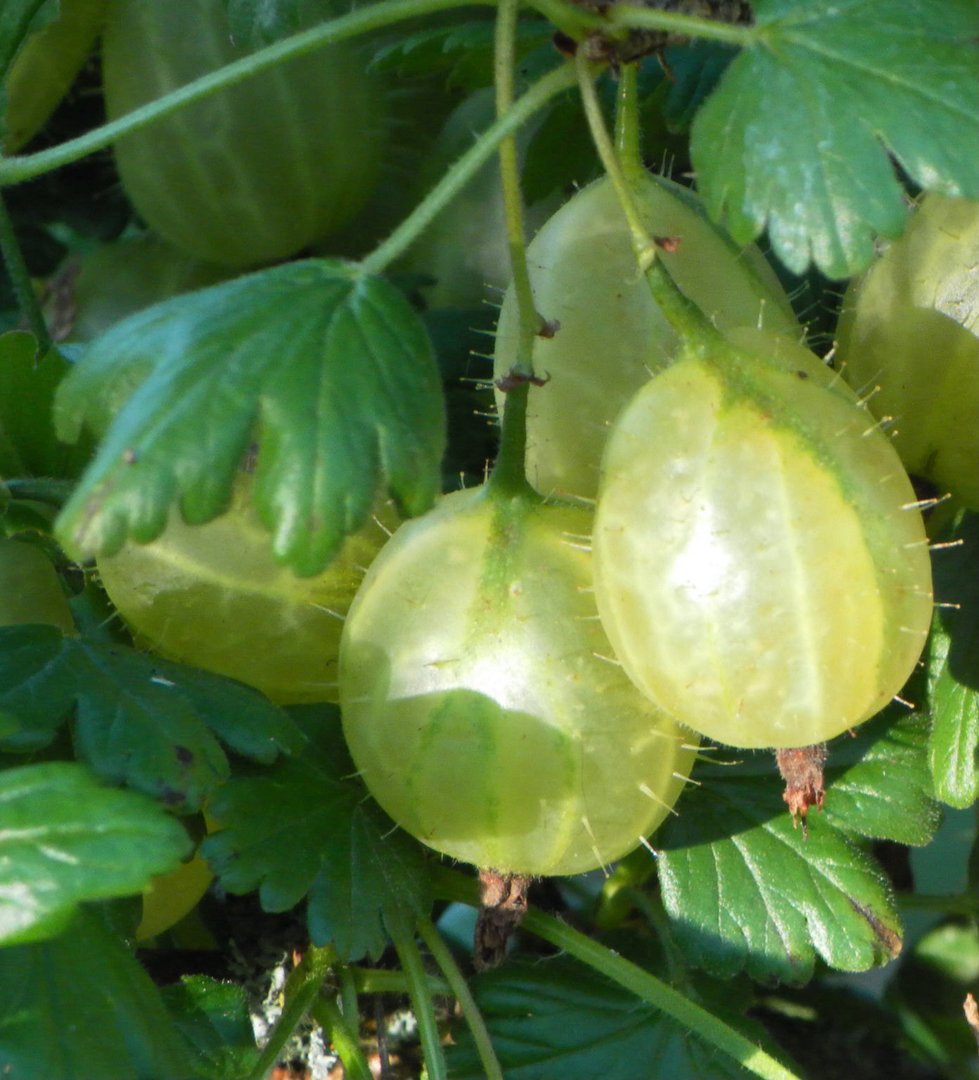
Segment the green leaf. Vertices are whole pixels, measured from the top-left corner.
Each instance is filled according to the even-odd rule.
[[[243,988],[235,984],[225,983],[203,976],[183,976],[180,982],[163,988],[161,992],[165,1005],[181,1031],[196,1053],[195,1080],[237,1080],[251,1074],[259,1058],[249,1014],[247,998]]]
[[[301,24],[300,14],[301,0],[224,0],[233,41],[246,48],[256,48],[277,40],[299,29]]]
[[[184,828],[158,805],[138,794],[104,787],[81,765],[53,762],[12,768],[0,772],[0,941],[5,944],[36,941],[60,932],[68,924],[80,902],[138,893],[153,875],[174,869],[192,846]]]
[[[440,464],[445,442],[444,405],[436,366],[424,327],[403,296],[385,281],[360,275],[355,268],[335,261],[310,260],[278,266],[171,299],[124,320],[92,343],[87,355],[57,391],[55,420],[64,439],[76,439],[84,423],[105,436],[97,456],[59,518],[58,532],[67,550],[79,558],[116,553],[128,537],[145,542],[161,534],[176,497],[188,522],[203,523],[226,510],[240,462],[254,440],[259,446],[254,497],[261,517],[273,531],[276,556],[300,574],[316,574],[330,562],[345,536],[366,524],[380,488],[388,489],[407,517],[428,510],[440,488]]]
[[[473,978],[471,988],[489,1029],[493,1045],[508,1080],[595,1080],[662,1080],[718,1080],[746,1075],[732,1059],[718,1055],[676,1024],[590,968],[567,956],[539,960],[515,959],[496,970]],[[474,1080],[486,1076],[468,1031],[460,1031],[446,1055],[453,1080]]]
[[[979,198],[979,140],[974,137],[979,105],[979,51],[974,0],[756,0],[755,9],[758,43],[736,58],[693,124],[691,152],[701,192],[712,216],[723,219],[737,243],[748,243],[767,227],[773,249],[788,268],[800,274],[812,260],[829,277],[844,278],[861,270],[872,260],[874,235],[897,236],[906,222],[902,190],[887,153],[924,189]]]
[[[928,753],[935,795],[950,806],[965,808],[971,806],[979,796],[979,769],[976,762],[979,745],[979,575],[976,563],[979,540],[979,514],[967,513],[953,532],[942,539],[961,540],[962,545],[943,551],[934,564],[934,587],[937,600],[958,605],[954,608],[937,608],[930,639],[927,664],[932,724]]]
[[[74,736],[77,756],[105,779],[127,783],[181,811],[194,810],[230,775],[228,761],[214,733],[238,753],[268,763],[281,751],[299,751],[303,744],[302,735],[287,715],[256,691],[225,678],[148,655],[116,643],[63,637],[54,627],[16,626],[0,628],[0,714],[14,716],[21,728],[0,742],[4,748],[22,751],[46,746],[75,705]]]
[[[711,41],[695,41],[687,45],[670,47],[665,50],[664,57],[667,68],[672,74],[664,109],[666,120],[675,131],[686,131],[704,101],[714,90],[724,72],[737,54],[731,46]]]
[[[58,0],[4,0],[3,12],[0,21],[0,84],[4,81],[8,67],[19,48],[28,35],[41,28],[54,20],[58,13]]]
[[[78,472],[89,452],[88,441],[74,449],[57,442],[51,411],[56,387],[71,367],[55,348],[39,357],[37,342],[33,335],[18,330],[0,335],[0,476],[7,478],[30,476],[71,476]]]
[[[879,719],[860,727],[856,738],[844,737],[833,742],[825,773],[828,793],[823,818],[840,831],[853,835],[917,846],[929,843],[940,823],[940,810],[934,799],[927,761],[929,722],[923,714],[901,715],[895,707]]]
[[[116,934],[111,933],[96,912],[83,909],[61,935],[47,942],[12,947],[2,951],[0,965],[0,1043],[5,1074],[12,1078],[46,1078],[61,1080],[92,1080],[124,1077],[128,1080],[155,1080],[196,1076],[193,1060],[164,1007],[159,992]]]
[[[918,1056],[930,1061],[947,1076],[969,1076],[975,1073],[976,1043],[974,1034],[962,1020],[962,1003],[968,993],[974,992],[979,971],[979,933],[972,919],[945,923],[933,929],[916,943],[913,951],[903,960],[896,977],[887,989],[886,1003],[902,1022],[907,1038],[915,1044]]]
[[[474,90],[491,85],[493,80],[493,55],[494,21],[478,13],[465,22],[433,27],[429,26],[401,34],[377,51],[372,62],[373,67],[401,78],[443,76],[446,87]],[[549,36],[546,23],[519,23],[517,44],[520,55],[542,42],[542,37]]]
[[[269,911],[288,911],[309,892],[308,923],[314,944],[334,944],[342,961],[356,961],[367,955],[378,957],[388,942],[383,920],[392,912],[404,912],[417,918],[427,913],[430,901],[424,862],[418,844],[399,831],[352,778],[356,772],[343,743],[337,710],[329,705],[290,710],[301,720],[311,743],[303,756],[284,760],[259,775],[235,777],[214,796],[209,809],[224,828],[204,841],[202,851],[227,891],[240,894],[258,888],[263,907]]]
[[[860,834],[921,844],[929,839],[939,819],[933,803],[924,796],[927,772],[922,718],[909,715],[894,723],[885,716],[862,727],[858,739],[832,743],[824,814],[810,816],[808,838],[794,825],[780,797],[780,783],[771,757],[754,756],[739,764],[718,763],[696,770],[700,786],[686,793],[660,835],[659,871],[665,907],[674,921],[677,937],[690,962],[724,978],[742,970],[758,980],[803,983],[811,977],[817,955],[833,968],[856,972],[889,961],[900,949],[901,927],[887,880],[881,870],[846,834]]]

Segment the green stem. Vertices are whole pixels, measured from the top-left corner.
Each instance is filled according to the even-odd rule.
[[[624,988],[668,1016],[684,1029],[733,1058],[744,1068],[765,1080],[799,1080],[799,1077],[758,1046],[699,1005],[689,1000],[655,976],[557,919],[531,908],[523,920],[522,928],[549,942]],[[438,898],[471,904],[476,904],[476,882],[455,872],[441,867],[433,883]]]
[[[615,154],[621,165],[625,178],[631,190],[645,173],[641,153],[641,134],[639,120],[638,97],[638,68],[636,64],[628,64],[623,66],[620,72],[616,102],[615,125]]]
[[[532,349],[540,322],[536,313],[526,256],[522,200],[515,135],[509,134],[499,145],[499,159],[506,231],[513,287],[517,304],[520,330],[515,371],[522,375],[533,376]],[[514,103],[514,74],[516,63],[516,28],[519,0],[500,0],[496,22],[494,72],[497,119],[505,116]]]
[[[648,234],[630,184],[620,162],[608,130],[594,83],[596,69],[588,59],[584,49],[579,49],[576,54],[575,63],[578,84],[586,117],[595,147],[604,168],[614,186],[629,228],[633,249],[641,271],[645,272],[656,260],[656,247]]]
[[[491,6],[496,0],[382,0],[377,4],[369,5],[281,40],[182,86],[165,95],[79,137],[38,153],[0,159],[0,188],[24,181],[71,163],[108,146],[122,136],[144,128],[194,102],[204,99],[219,90],[239,83],[286,60],[310,53],[326,45],[353,38],[396,23],[428,14],[481,4]]]
[[[797,1076],[747,1038],[648,972],[556,919],[536,910],[529,910],[522,927],[556,946],[614,981],[660,1011],[667,1014],[683,1028],[727,1054],[743,1067],[766,1080],[800,1080]]]
[[[756,27],[736,25],[711,19],[653,10],[648,8],[623,4],[613,4],[607,10],[607,21],[610,26],[634,29],[657,30],[685,37],[704,39],[742,47],[751,47],[759,41],[760,33]]]
[[[470,1031],[487,1080],[503,1080],[503,1072],[494,1050],[485,1021],[465,980],[449,949],[436,928],[429,919],[423,919],[419,924],[419,933],[429,951],[443,973],[461,1009]]]
[[[319,997],[312,1006],[311,1014],[319,1025],[328,1035],[330,1043],[339,1056],[343,1066],[345,1080],[374,1080],[369,1064],[361,1051],[356,1030],[352,1028],[334,1001],[325,997]]]
[[[408,990],[418,1027],[428,1080],[447,1080],[447,1068],[439,1034],[427,977],[413,932],[402,919],[392,919],[388,924],[388,929],[403,970],[408,980]]]
[[[526,477],[525,459],[526,447],[526,414],[530,387],[527,382],[519,382],[510,386],[505,395],[499,452],[487,483],[496,491],[502,494],[522,496],[540,500]]]
[[[607,128],[593,80],[593,68],[580,48],[575,59],[579,87],[586,117],[596,150],[614,188],[627,222],[634,252],[640,272],[645,275],[654,299],[668,321],[688,344],[705,347],[717,341],[720,335],[699,308],[683,295],[656,256],[657,246],[647,230],[633,192],[637,176],[631,182],[619,159]]]
[[[348,965],[343,965],[336,970],[339,985],[341,1006],[344,1017],[350,1022],[356,1024],[359,1017],[359,1006],[356,980],[352,971]]]
[[[929,911],[938,912],[949,915],[976,915],[979,911],[979,896],[971,893],[953,895],[903,894],[898,895],[898,905],[902,910],[913,911]]]
[[[466,185],[495,152],[504,138],[517,130],[538,110],[552,98],[574,84],[574,74],[568,65],[562,65],[544,76],[516,101],[504,116],[497,119],[455,163],[415,209],[380,245],[359,264],[364,273],[380,274],[409,247],[432,221]]]
[[[0,251],[18,303],[19,309],[37,339],[40,353],[46,352],[52,345],[46,322],[31,281],[31,277],[27,266],[5,201],[0,192]]]
[[[395,970],[351,967],[347,970],[351,973],[357,991],[364,994],[385,993],[395,993],[406,994],[408,990],[408,982],[403,972]],[[428,994],[447,996],[451,995],[451,989],[445,980],[429,974],[427,978]]]
[[[500,143],[499,152],[506,230],[514,293],[518,311],[519,332],[516,357],[512,372],[516,379],[506,393],[503,415],[500,450],[490,481],[497,490],[527,494],[531,490],[525,476],[526,416],[530,380],[533,376],[533,345],[541,322],[536,312],[526,257],[523,216],[516,143],[514,136],[510,135]],[[496,25],[494,73],[498,119],[507,115],[513,108],[516,28],[518,0],[500,0]]]
[[[282,1049],[318,996],[327,975],[336,960],[335,951],[331,948],[318,948],[310,946],[302,960],[288,976],[284,993],[285,1003],[281,1016],[274,1026],[267,1042],[248,1080],[263,1080],[279,1059]]]

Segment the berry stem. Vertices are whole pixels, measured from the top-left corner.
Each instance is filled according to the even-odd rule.
[[[499,144],[499,160],[507,238],[515,297],[518,306],[519,332],[516,363],[508,376],[508,385],[503,412],[500,450],[490,481],[494,490],[514,494],[529,494],[531,490],[525,475],[526,435],[526,415],[530,384],[533,380],[533,343],[542,322],[536,312],[526,256],[522,203],[515,136],[511,132]],[[514,109],[514,74],[516,62],[516,29],[519,0],[500,0],[496,22],[494,72],[497,124]]]
[[[617,195],[629,228],[632,244],[639,270],[646,278],[655,301],[669,322],[689,345],[703,347],[716,344],[722,337],[699,309],[678,288],[657,256],[657,242],[649,235],[634,194],[634,189],[643,172],[638,150],[638,120],[622,121],[618,126],[623,132],[623,141],[632,140],[633,146],[627,146],[627,164],[623,166],[608,130],[594,83],[594,68],[582,49],[577,49],[575,60],[579,88],[587,121],[596,150]],[[627,89],[620,94],[619,112],[636,111],[636,99]]]
[[[532,347],[540,322],[535,309],[525,249],[524,220],[515,134],[511,133],[504,137],[499,146],[499,164],[504,207],[505,223],[513,286],[518,307],[520,331],[514,374],[533,375]],[[498,120],[504,117],[514,105],[514,74],[516,59],[516,29],[519,0],[500,0],[497,16],[495,34],[494,76],[496,115]]]
[[[615,117],[615,151],[622,168],[623,174],[630,187],[634,187],[644,172],[640,149],[640,139],[641,135],[638,111],[638,69],[636,64],[625,64],[620,70]]]

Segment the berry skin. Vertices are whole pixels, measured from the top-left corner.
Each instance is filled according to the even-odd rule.
[[[441,853],[484,867],[517,874],[572,874],[604,866],[635,847],[661,822],[677,798],[694,759],[689,737],[639,695],[613,660],[591,597],[590,513],[574,507],[544,505],[527,496],[503,497],[478,489],[447,496],[433,512],[402,526],[371,568],[345,623],[340,660],[340,693],[345,735],[356,765],[376,800],[404,829]]]

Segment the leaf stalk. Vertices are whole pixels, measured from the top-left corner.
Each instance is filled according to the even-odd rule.
[[[503,1072],[493,1047],[485,1021],[467,983],[449,949],[431,920],[423,919],[419,924],[419,934],[447,981],[469,1027],[477,1053],[481,1062],[486,1080],[503,1080]]]
[[[253,1070],[247,1080],[263,1080],[279,1059],[283,1047],[303,1018],[313,1005],[331,968],[336,961],[336,951],[329,947],[321,948],[310,946],[300,962],[289,974],[284,993],[285,1005]]]
[[[404,973],[408,981],[408,991],[417,1023],[427,1074],[428,1080],[447,1080],[448,1074],[427,977],[414,933],[405,920],[396,918],[388,921],[387,926]]]
[[[749,1039],[647,971],[559,920],[530,907],[521,928],[549,942],[624,988],[665,1014],[696,1037],[720,1050],[738,1062],[745,1069],[764,1080],[801,1080],[798,1076]],[[438,898],[476,905],[476,882],[456,872],[440,867],[433,883]]]
[[[31,277],[5,201],[0,191],[0,252],[12,284],[21,314],[26,320],[38,343],[38,354],[44,354],[52,345],[46,322],[31,281]]]

